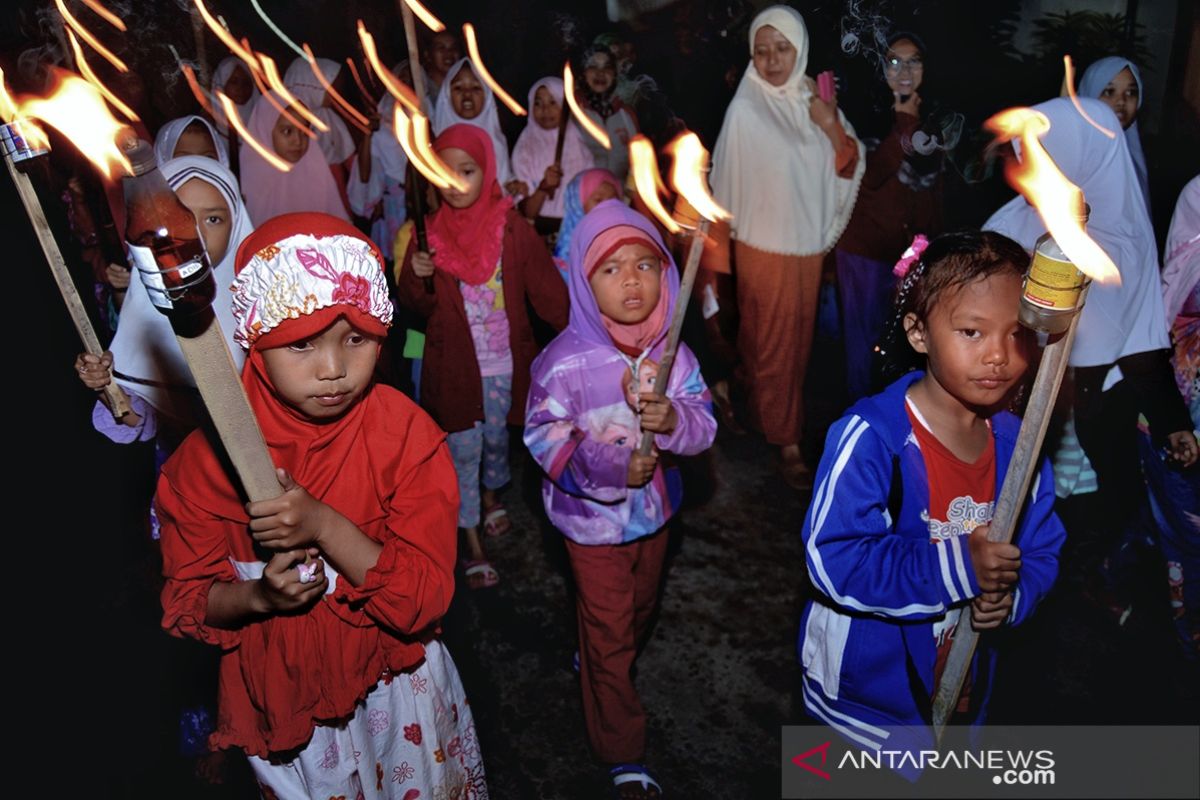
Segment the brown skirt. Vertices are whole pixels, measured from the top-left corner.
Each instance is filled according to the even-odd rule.
[[[735,240],[734,258],[739,316],[738,347],[746,377],[752,421],[765,435],[769,443],[780,446],[799,443],[803,422],[803,384],[813,341],[823,255],[791,256],[765,252]]]

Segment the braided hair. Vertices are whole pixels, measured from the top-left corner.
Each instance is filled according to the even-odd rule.
[[[964,231],[942,235],[931,241],[918,260],[910,265],[898,288],[895,300],[895,312],[884,333],[876,352],[876,370],[886,386],[905,374],[924,367],[924,356],[914,351],[908,341],[904,320],[910,313],[914,315],[918,324],[925,324],[937,303],[944,293],[996,274],[1024,275],[1031,258],[1022,246],[1008,237],[991,231]]]

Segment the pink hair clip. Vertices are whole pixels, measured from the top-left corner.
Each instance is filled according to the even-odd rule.
[[[929,245],[929,241],[926,236],[922,234],[918,234],[914,238],[912,242],[901,257],[896,263],[893,269],[893,274],[899,277],[904,278],[913,264],[919,261],[922,254]]]

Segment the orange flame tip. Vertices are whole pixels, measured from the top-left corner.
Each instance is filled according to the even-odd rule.
[[[1114,139],[1115,133],[1099,124],[1088,115],[1079,100],[1074,87],[1074,74],[1073,63],[1069,55],[1064,55],[1064,83],[1067,89],[1068,96],[1078,112],[1086,121],[1109,138]]]
[[[450,186],[449,182],[426,162],[415,146],[412,122],[404,111],[402,106],[396,105],[394,109],[394,132],[397,139],[415,169],[436,187],[440,189],[446,189]]]
[[[479,72],[479,76],[493,91],[496,96],[516,115],[523,116],[527,114],[526,110],[500,86],[484,65],[479,52],[474,28],[471,23],[466,23],[463,27],[471,63],[474,68]]]
[[[379,59],[374,38],[366,29],[364,24],[360,18],[357,23],[358,34],[368,63],[389,93],[412,112],[420,113],[420,104],[413,90],[406,86],[384,69]]]
[[[58,84],[48,98],[34,98],[24,101],[19,108],[21,114],[36,118],[56,128],[109,179],[113,177],[112,166],[120,166],[127,174],[132,172],[131,166],[116,142],[117,135],[128,128],[112,115],[99,91],[94,86],[78,76],[65,70],[54,68],[53,72]]]
[[[431,145],[429,120],[422,114],[417,112],[412,119],[414,143],[417,151],[431,168],[437,171],[450,187],[461,193],[465,193],[469,187],[465,180],[455,171],[442,161]]]
[[[209,116],[214,119],[218,119],[218,116],[210,102],[207,94],[200,85],[198,80],[193,70],[190,65],[180,63],[181,70],[184,75],[189,87],[197,101]]]
[[[440,32],[445,30],[445,25],[424,6],[417,0],[403,0],[406,4],[425,25],[435,32]]]
[[[18,116],[18,111],[17,106],[8,91],[7,87],[4,82],[4,73],[2,68],[0,68],[0,117],[5,123],[10,122]]]
[[[140,121],[138,115],[103,84],[90,67],[87,62],[81,47],[73,32],[68,29],[67,36],[74,52],[77,67],[85,79],[99,90],[104,97],[119,111],[128,119],[135,121]]]
[[[575,84],[573,74],[569,62],[564,67],[564,96],[577,121],[584,130],[607,150],[611,150],[612,145],[606,131],[595,124],[579,106],[575,94]]]
[[[94,50],[108,61],[120,72],[128,72],[128,67],[124,62],[109,50],[69,12],[62,0],[55,0],[56,5],[65,23],[91,46]]]
[[[231,125],[235,128],[242,140],[248,144],[271,165],[280,171],[286,173],[292,169],[292,165],[279,157],[255,139],[241,121],[236,105],[220,90],[216,90],[215,95],[220,103],[225,114]]]
[[[678,233],[683,229],[664,207],[659,196],[659,188],[662,184],[658,171],[654,149],[649,139],[640,133],[630,141],[629,146],[631,167],[634,177],[637,192],[647,207],[670,233]]]
[[[249,47],[238,42],[227,29],[220,24],[211,14],[204,4],[203,0],[193,0],[194,3],[202,18],[209,28],[226,46],[233,54],[237,56],[250,67],[252,74],[261,78],[261,68]]]
[[[354,60],[350,57],[346,57],[345,62],[350,70],[361,97],[370,106],[375,106],[379,100],[373,97],[367,88],[356,66]]]
[[[1090,277],[1102,283],[1120,282],[1120,274],[1112,260],[1086,233],[1084,225],[1076,216],[1084,208],[1084,198],[1080,189],[1066,178],[1042,145],[1039,137],[1050,129],[1050,122],[1046,116],[1030,108],[1020,107],[1000,112],[985,122],[985,127],[1005,140],[1019,138],[1021,145],[1020,161],[1009,163],[1006,168],[1006,178],[1036,209],[1056,242],[1075,266]]]
[[[672,185],[678,193],[682,194],[691,206],[704,217],[712,221],[729,220],[732,215],[712,198],[705,179],[708,163],[708,154],[696,134],[689,131],[677,137],[668,147],[673,156],[673,162],[670,181]]]
[[[257,53],[258,59],[263,68],[268,83],[274,93],[292,109],[306,120],[320,132],[325,133],[329,131],[329,126],[292,95],[283,83],[274,60],[265,54]]]
[[[82,0],[83,3],[94,12],[120,31],[124,33],[127,29],[125,24],[122,19],[111,12],[96,0]]]
[[[284,117],[294,126],[305,135],[312,140],[317,139],[317,134],[313,131],[298,118],[288,111],[286,107],[275,98],[274,94],[261,75],[261,70],[256,70],[251,73],[260,94],[264,98],[273,106],[280,115]]]
[[[348,102],[326,79],[316,62],[316,58],[310,46],[306,43],[302,45],[302,49],[314,75],[330,97],[357,122],[362,126],[369,126],[370,121]]]

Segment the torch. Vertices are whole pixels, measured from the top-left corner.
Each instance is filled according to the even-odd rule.
[[[1021,163],[1010,163],[1006,169],[1008,179],[1038,211],[1049,231],[1038,242],[1023,286],[1019,322],[1039,333],[1039,339],[1047,340],[1024,414],[1014,451],[987,534],[989,542],[1011,542],[1017,520],[1037,466],[1053,403],[1061,383],[1091,279],[1119,282],[1120,276],[1113,262],[1085,232],[1087,209],[1082,192],[1063,175],[1038,140],[1050,128],[1047,117],[1029,108],[1014,108],[994,116],[984,125],[1004,139],[1020,138]],[[940,742],[946,724],[956,705],[979,638],[979,631],[959,625],[933,703],[934,734]]]
[[[704,175],[708,169],[708,154],[695,133],[686,132],[674,140],[668,147],[673,156],[671,183],[676,192],[683,197],[699,216],[698,223],[690,232],[691,239],[680,287],[655,385],[665,397],[677,351],[688,303],[690,299],[706,237],[712,222],[731,219],[731,214],[716,203],[709,192]],[[653,146],[645,136],[637,135],[630,143],[630,154],[637,192],[647,207],[672,234],[680,233],[685,228],[666,211],[658,194],[664,188],[658,173]],[[651,453],[654,436],[653,432],[643,432],[639,451],[643,456]]]
[[[73,323],[82,341],[85,351],[97,357],[102,355],[103,349],[73,281],[60,249],[54,237],[35,189],[29,177],[17,164],[49,154],[48,143],[43,132],[27,119],[18,118],[16,105],[9,99],[5,90],[0,85],[0,102],[4,107],[4,116],[12,121],[0,127],[0,143],[5,163],[26,211]],[[129,400],[123,390],[113,381],[103,390],[107,405],[115,419],[119,420],[131,411]]]

